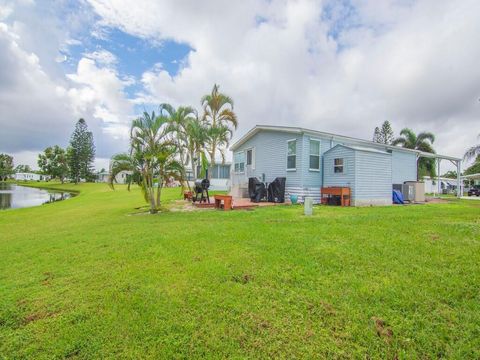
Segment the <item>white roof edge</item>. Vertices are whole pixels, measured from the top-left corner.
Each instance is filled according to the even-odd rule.
[[[243,136],[233,144],[230,146],[230,150],[233,151],[244,143],[248,140],[254,135],[261,130],[265,130],[294,133],[301,133],[301,128],[287,127],[282,126],[260,125],[256,125],[252,128]]]
[[[461,161],[462,159],[460,158],[444,155],[433,153],[421,152],[420,150],[419,155],[419,156],[431,158],[448,160],[457,161]]]
[[[326,153],[336,148],[337,147],[343,147],[356,151],[361,151],[377,153],[381,154],[390,155],[390,153],[389,152],[373,148],[369,148],[356,146],[352,146],[343,144],[338,144],[334,146],[326,151],[324,152]]]
[[[303,133],[313,135],[319,135],[328,137],[332,137],[334,139],[357,142],[363,144],[375,147],[375,148],[382,147],[389,149],[407,152],[413,152],[417,154],[422,152],[417,150],[411,149],[403,148],[396,146],[384,144],[376,143],[372,141],[340,135],[314,130],[297,127],[278,126],[270,125],[256,125],[242,137],[231,146],[229,150],[234,151],[245,142],[258,132],[262,130],[266,130],[283,132],[296,133]]]
[[[461,178],[466,179],[480,179],[480,173],[474,173],[476,174],[462,175]]]

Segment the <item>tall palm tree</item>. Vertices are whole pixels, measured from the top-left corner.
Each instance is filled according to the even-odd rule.
[[[233,110],[234,106],[233,99],[226,95],[219,92],[219,85],[215,84],[211,93],[202,97],[201,102],[204,113],[202,119],[208,125],[209,131],[209,142],[208,151],[210,158],[210,164],[213,168],[215,164],[215,158],[217,150],[221,149],[222,160],[224,157],[224,150],[222,146],[228,146],[230,139],[231,139],[232,129],[236,129],[238,125],[237,117]]]
[[[170,122],[175,136],[174,137],[176,143],[181,164],[183,164],[183,178],[186,179],[185,169],[189,162],[189,154],[187,150],[189,141],[187,130],[188,123],[197,119],[197,113],[194,108],[187,106],[181,106],[176,109],[171,105],[166,103],[160,104],[160,114],[168,117]],[[186,185],[190,188],[188,181]],[[182,183],[182,189],[184,186],[183,181]]]
[[[418,150],[429,153],[436,153],[432,146],[433,142],[435,141],[435,137],[433,133],[427,132],[422,132],[417,135],[412,130],[408,128],[403,128],[400,133],[400,137],[393,140],[392,145],[400,145],[405,148]],[[418,178],[426,174],[430,175],[433,179],[436,173],[435,168],[435,159],[421,157],[418,162]]]
[[[177,156],[178,148],[175,144],[165,144],[161,146],[156,156],[158,163],[158,186],[156,198],[157,207],[161,207],[161,191],[164,183],[165,183],[171,179],[178,181],[183,184],[185,172],[184,165],[177,160]]]
[[[468,161],[478,156],[480,156],[480,144],[477,144],[477,145],[470,147],[466,152],[464,156],[464,159]],[[479,133],[478,138],[480,138],[480,134]]]
[[[174,130],[171,123],[167,117],[163,116],[157,116],[153,111],[151,115],[144,111],[143,116],[133,120],[130,133],[130,154],[117,154],[112,159],[110,167],[110,184],[113,188],[115,177],[121,170],[127,170],[132,171],[132,175],[128,181],[130,189],[130,182],[136,182],[141,188],[146,201],[150,204],[150,213],[156,213],[161,205],[161,192],[163,185],[169,178],[182,179],[182,165],[175,159],[177,147],[172,135]]]
[[[191,164],[193,177],[196,179],[200,176],[204,177],[204,173],[208,167],[208,160],[206,155],[207,151],[208,135],[208,129],[203,122],[196,118],[187,122],[185,127],[186,147],[188,154],[188,160],[187,162]],[[199,164],[202,171],[201,175],[197,173],[197,167]]]

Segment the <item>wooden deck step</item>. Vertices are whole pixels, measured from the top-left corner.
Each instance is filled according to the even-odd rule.
[[[247,204],[235,205],[234,203],[233,208],[233,210],[238,210],[253,209],[259,206],[258,204]]]
[[[193,203],[194,206],[198,208],[215,208],[215,204],[213,203]]]

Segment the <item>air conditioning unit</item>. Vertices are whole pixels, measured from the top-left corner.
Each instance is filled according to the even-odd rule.
[[[423,182],[415,181],[408,181],[404,184],[410,185],[414,187],[414,201],[417,202],[425,202],[425,185]]]
[[[409,184],[393,184],[393,190],[397,190],[401,192],[404,200],[405,201],[413,202],[415,199],[415,188],[413,185]]]
[[[403,184],[402,187],[402,193],[404,200],[411,202],[415,201],[415,189],[414,185],[410,184]]]

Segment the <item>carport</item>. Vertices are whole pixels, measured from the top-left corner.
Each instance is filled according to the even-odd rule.
[[[464,182],[466,180],[479,180],[480,182],[480,173],[476,173],[476,174],[465,175],[461,177],[462,179],[462,186]]]
[[[463,183],[461,173],[461,165],[462,159],[454,157],[443,155],[432,153],[422,152],[418,152],[417,162],[418,164],[418,159],[422,157],[427,158],[432,158],[436,160],[437,164],[437,176],[438,196],[440,196],[441,192],[440,168],[441,161],[444,160],[449,161],[456,167],[457,175],[457,197],[460,198],[463,193]]]

